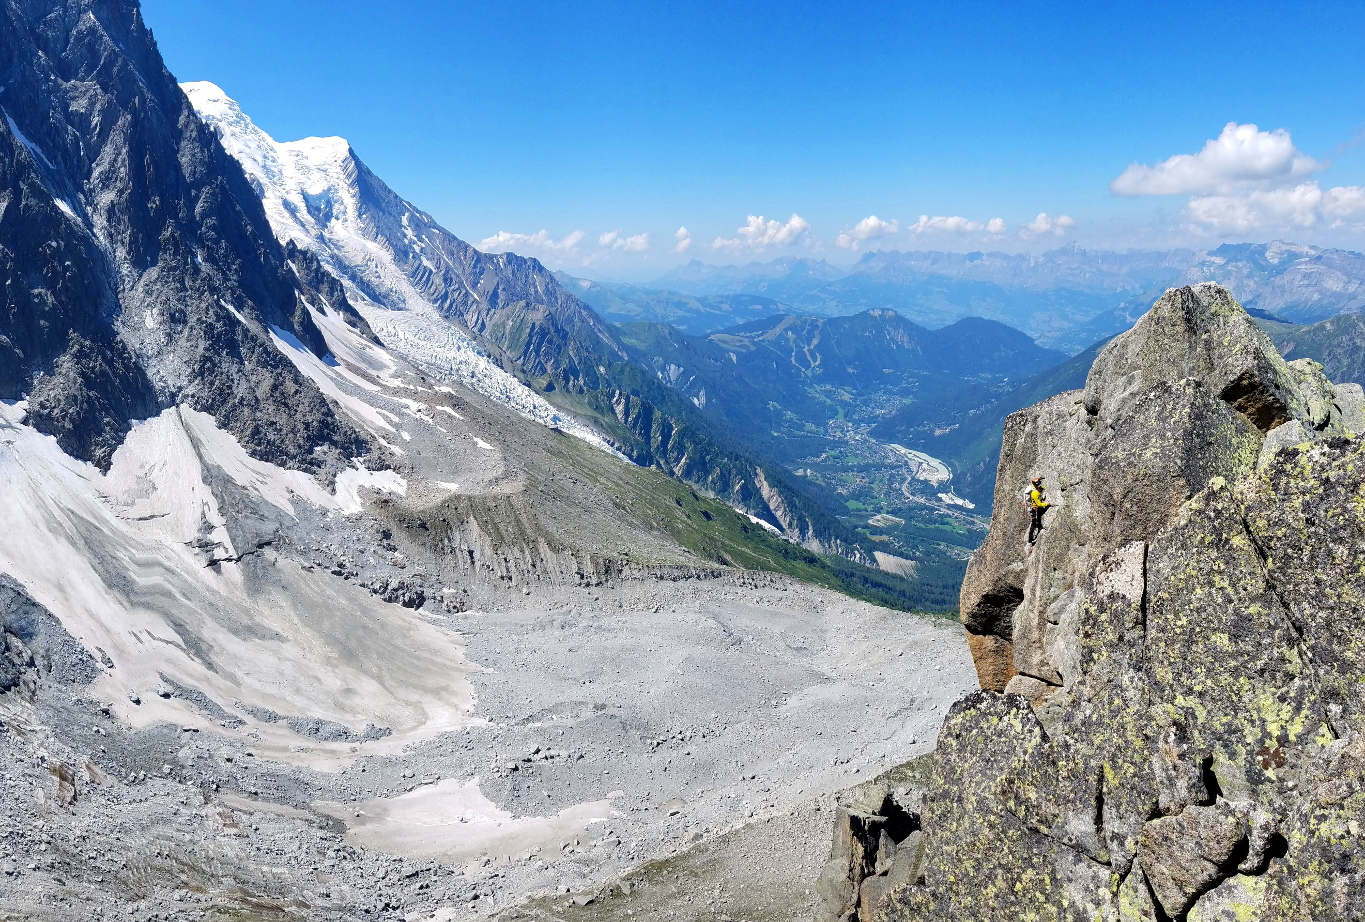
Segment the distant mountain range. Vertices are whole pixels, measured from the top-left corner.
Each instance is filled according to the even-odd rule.
[[[895,454],[895,445],[941,460],[952,475],[950,492],[983,512],[990,509],[1003,420],[1010,413],[1066,389],[1079,388],[1100,345],[1135,322],[1167,287],[1213,280],[1228,286],[1292,356],[1319,358],[1335,381],[1365,379],[1365,322],[1354,313],[1365,307],[1365,256],[1349,251],[1273,242],[1222,246],[1204,253],[1191,250],[1112,252],[1066,247],[1039,254],[912,252],[870,252],[852,267],[792,257],[738,266],[710,266],[695,260],[646,285],[603,283],[559,273],[560,280],[621,328],[620,339],[635,360],[729,431],[739,432],[766,455],[838,492],[852,512],[845,521],[856,526],[859,509],[870,508],[918,521],[907,528],[943,523],[942,507],[934,514],[907,513],[902,498],[934,503],[933,483],[917,481],[915,461]]]
[[[1031,375],[1065,360],[1065,354],[1040,347],[1024,334],[997,322],[970,317],[938,330],[928,330],[890,311],[874,310],[848,317],[826,318],[782,314],[703,337],[689,336],[667,324],[626,324],[620,335],[636,360],[650,368],[709,415],[744,433],[770,456],[791,464],[827,448],[829,421],[874,419],[890,403],[920,401],[969,381],[980,388]]]
[[[803,293],[848,275],[849,269],[823,261],[789,256],[765,262],[756,261],[740,266],[713,266],[694,260],[676,268],[656,281],[651,287],[675,290],[702,295],[758,294],[791,303]]]
[[[612,321],[647,320],[668,322],[697,335],[750,319],[740,296],[759,297],[780,302],[783,311],[827,317],[852,315],[870,309],[891,309],[924,326],[941,326],[970,315],[993,319],[1026,332],[1044,346],[1076,354],[1098,341],[1127,329],[1167,287],[1214,280],[1228,287],[1247,307],[1303,324],[1338,314],[1365,310],[1365,254],[1275,241],[1267,244],[1231,244],[1200,252],[1192,250],[1110,252],[1068,246],[1036,255],[977,252],[962,254],[933,251],[869,253],[849,268],[819,260],[787,258],[738,266],[710,266],[695,260],[644,286],[581,282],[586,298]]]
[[[1306,325],[1288,324],[1271,319],[1257,318],[1258,325],[1267,332],[1284,357],[1291,360],[1309,358],[1321,363],[1328,378],[1337,383],[1355,383],[1365,385],[1365,315],[1350,312]]]

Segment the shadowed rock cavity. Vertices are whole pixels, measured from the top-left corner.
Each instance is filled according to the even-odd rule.
[[[852,922],[859,919],[873,919],[888,895],[919,881],[923,854],[920,808],[923,794],[921,770],[928,764],[911,763],[844,793],[835,808],[834,832],[830,856],[816,885],[820,900],[815,922]]]
[[[1365,674],[1365,439],[1357,389],[1332,385],[1314,363],[1285,363],[1226,290],[1206,284],[1168,291],[1139,323],[1100,352],[1084,390],[1057,396],[1011,416],[1006,423],[991,533],[970,564],[959,607],[984,690],[956,704],[945,723],[922,811],[923,851],[918,878],[888,892],[877,919],[1344,920],[1365,917],[1365,709],[1359,693]],[[1032,555],[1026,554],[1023,489],[1036,474],[1046,478],[1054,507]]]

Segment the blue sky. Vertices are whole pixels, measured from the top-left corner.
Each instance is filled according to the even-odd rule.
[[[1162,246],[1280,238],[1365,248],[1365,150],[1355,144],[1365,126],[1365,4],[1038,4],[896,4],[545,2],[418,3],[411,0],[143,0],[144,15],[178,79],[216,81],[277,140],[341,134],[390,186],[467,240],[535,255],[580,274],[645,278],[688,258],[724,263],[798,252],[847,262],[870,248],[1034,249],[1071,241],[1097,246]]]

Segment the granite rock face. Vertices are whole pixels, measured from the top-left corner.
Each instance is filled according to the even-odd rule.
[[[932,763],[932,754],[903,765],[840,794],[835,806],[834,830],[830,856],[816,884],[818,902],[814,922],[849,922],[873,918],[888,896],[919,880],[923,854],[923,835],[920,829],[920,811],[924,783]]]
[[[960,607],[984,690],[956,704],[941,731],[936,767],[924,798],[921,878],[888,895],[875,919],[1340,920],[1365,918],[1365,590],[1365,447],[1353,388],[1336,389],[1313,363],[1286,363],[1226,291],[1210,283],[1168,291],[1132,331],[1115,339],[1098,357],[1085,388],[1012,415],[1007,423],[991,535],[970,566]],[[1032,554],[1026,554],[1022,489],[1035,473],[1046,477],[1055,507]]]
[[[281,329],[321,356],[327,345],[300,299],[298,283],[245,176],[194,112],[164,65],[134,2],[127,0],[5,0],[0,9],[0,277],[0,399],[29,399],[30,420],[72,454],[105,467],[133,421],[179,403],[210,413],[257,457],[297,467],[317,468],[319,447],[356,455],[365,443],[272,343],[270,327]]]

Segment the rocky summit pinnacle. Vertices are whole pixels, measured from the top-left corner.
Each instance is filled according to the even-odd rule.
[[[870,915],[880,919],[1341,920],[1365,918],[1365,866],[1359,861],[1365,818],[1365,572],[1360,565],[1365,522],[1365,417],[1358,385],[1334,385],[1309,361],[1285,362],[1227,291],[1212,283],[1169,290],[1132,330],[1113,340],[1096,359],[1084,390],[1064,393],[1011,416],[1006,425],[991,533],[973,559],[961,594],[961,613],[982,689],[956,704],[945,723],[922,811],[923,855]],[[1045,477],[1054,506],[1031,554],[1021,490],[1037,474]]]

